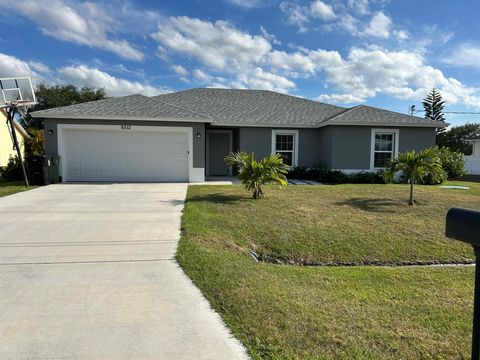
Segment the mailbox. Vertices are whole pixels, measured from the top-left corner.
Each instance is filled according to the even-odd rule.
[[[447,212],[446,221],[446,226],[445,235],[453,239],[468,243],[475,247],[480,247],[480,211],[461,208],[452,208]]]
[[[446,224],[445,235],[450,238],[464,242],[472,245],[474,250],[476,259],[475,268],[474,308],[473,312],[472,345],[471,360],[480,360],[480,211],[460,208],[452,208],[447,212],[446,219]]]

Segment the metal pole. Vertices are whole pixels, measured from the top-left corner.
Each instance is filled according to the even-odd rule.
[[[24,180],[25,187],[28,187],[29,185],[27,176],[21,152],[21,149],[18,143],[18,142],[15,129],[14,122],[15,107],[13,105],[7,112],[7,121],[9,122],[10,128],[12,135],[12,139],[17,152],[17,154],[21,167]]]
[[[480,360],[480,247],[474,246],[475,256],[476,256],[475,273],[474,305],[473,319],[472,340],[472,347],[471,360]]]

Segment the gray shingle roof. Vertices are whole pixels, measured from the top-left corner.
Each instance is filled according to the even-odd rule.
[[[166,119],[186,119],[204,121],[209,121],[206,117],[187,108],[182,108],[138,94],[127,96],[117,97],[67,106],[32,112],[31,115],[37,118],[64,118],[117,119],[143,119],[147,120]]]
[[[142,120],[166,120],[207,122],[219,126],[304,127],[313,128],[330,125],[393,126],[443,127],[448,124],[441,124],[421,118],[363,105],[350,108],[346,108],[274,92],[261,90],[219,89],[200,88],[155,96],[151,98],[137,94],[39,111],[31,113],[32,117],[43,118],[109,119]]]
[[[220,89],[200,88],[156,96],[152,99],[161,100],[180,107],[193,109],[211,118],[213,124],[218,125],[263,126],[282,126],[315,127],[321,122],[347,109],[341,107],[274,92],[261,90]]]
[[[328,125],[355,125],[386,126],[411,126],[434,127],[444,127],[449,124],[444,123],[440,123],[415,116],[412,116],[391,111],[364,105],[360,105],[349,109],[322,123],[323,126]]]

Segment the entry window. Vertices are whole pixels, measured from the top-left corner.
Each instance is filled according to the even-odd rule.
[[[374,168],[383,168],[387,167],[390,161],[394,158],[395,154],[395,144],[396,138],[395,133],[374,133]]]
[[[298,132],[294,132],[274,131],[272,139],[274,147],[272,152],[281,155],[284,163],[289,166],[296,166],[296,152]]]

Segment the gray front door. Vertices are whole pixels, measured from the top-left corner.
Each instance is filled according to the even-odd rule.
[[[214,176],[227,176],[230,174],[229,169],[224,160],[224,158],[231,150],[231,132],[209,132],[209,154],[208,158],[209,162],[209,175]]]

